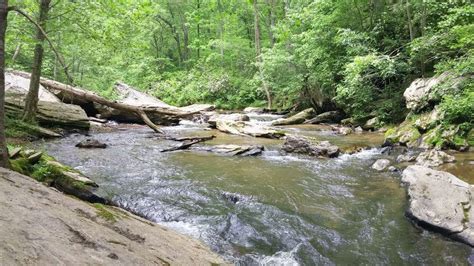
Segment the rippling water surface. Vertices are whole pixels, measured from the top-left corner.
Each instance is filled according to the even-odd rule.
[[[352,155],[344,155],[336,159],[322,159],[281,154],[278,150],[281,141],[232,136],[187,125],[164,129],[171,135],[217,135],[216,139],[204,145],[223,144],[263,144],[268,150],[260,157],[230,157],[196,151],[183,151],[163,154],[159,150],[177,143],[157,138],[148,128],[130,128],[113,132],[92,134],[94,138],[109,144],[109,148],[102,150],[75,149],[74,145],[85,137],[81,135],[75,135],[41,144],[50,153],[61,161],[75,167],[93,178],[100,186],[99,194],[109,197],[122,206],[141,214],[154,221],[205,241],[213,250],[238,264],[251,265],[380,264],[467,264],[471,249],[465,245],[453,242],[439,235],[416,229],[404,215],[407,203],[405,189],[400,186],[399,174],[374,172],[369,166],[378,158],[382,157],[378,149],[371,149]],[[379,144],[381,136],[368,134],[352,137],[336,137],[323,128],[296,127],[287,129],[294,134],[308,135],[328,139],[341,145]]]

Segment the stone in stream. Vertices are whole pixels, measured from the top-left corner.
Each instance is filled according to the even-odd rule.
[[[258,137],[276,139],[283,137],[286,134],[284,133],[265,126],[252,124],[241,121],[235,121],[217,120],[216,127],[218,130],[227,133],[236,135]]]
[[[250,119],[248,115],[244,114],[235,113],[231,114],[221,114],[213,113],[215,114],[211,115],[207,121],[212,128],[217,128],[217,122],[220,121],[238,122],[241,121],[249,121]]]
[[[99,148],[103,149],[107,147],[107,144],[106,144],[94,139],[87,139],[85,140],[84,140],[75,145],[76,147],[81,148]]]
[[[204,146],[196,149],[220,154],[232,156],[255,156],[259,155],[264,151],[264,147],[260,145],[233,145],[230,144],[226,145]]]
[[[409,206],[407,212],[407,216],[413,219],[418,225],[444,234],[449,237],[474,246],[474,209],[472,208],[474,191],[473,186],[459,179],[455,176],[446,172],[433,170],[423,166],[413,165],[408,167],[403,171],[402,182],[408,185]]]
[[[313,143],[306,139],[302,137],[288,136],[285,141],[283,145],[282,150],[289,153],[294,153],[305,154],[313,156],[336,157],[339,155],[340,151],[339,147],[336,146],[327,141],[323,141],[315,143]]]
[[[437,150],[433,149],[420,153],[416,159],[416,164],[428,167],[436,167],[445,163],[450,163],[455,161],[455,157],[444,152]]]
[[[315,117],[304,122],[306,124],[310,124],[329,123],[339,123],[343,117],[343,115],[338,111],[328,111],[330,112],[325,112],[320,114]]]
[[[396,160],[398,161],[396,162],[411,162],[415,161],[417,157],[414,155],[404,154],[402,154],[398,156]]]
[[[386,168],[390,166],[390,161],[387,159],[378,159],[372,166],[371,168],[376,170],[378,171],[382,171],[386,169]]]
[[[287,118],[278,119],[272,122],[272,126],[289,125],[300,124],[304,122],[306,121],[304,120],[311,119],[315,114],[315,112],[313,108],[308,108],[294,115]]]
[[[247,107],[242,111],[245,113],[264,113],[265,111],[265,109],[264,108],[256,107]]]

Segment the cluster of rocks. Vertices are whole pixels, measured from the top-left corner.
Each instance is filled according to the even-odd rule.
[[[395,128],[391,129],[386,132],[386,144],[398,144],[410,147],[416,147],[426,149],[430,149],[434,148],[441,149],[447,149],[449,148],[464,151],[469,149],[469,139],[474,140],[474,132],[472,128],[468,133],[463,128],[455,124],[447,125],[442,122],[444,118],[444,114],[438,104],[441,100],[440,96],[447,93],[454,94],[459,88],[461,83],[468,77],[457,77],[448,73],[444,73],[436,77],[415,79],[404,93],[407,109],[409,109],[410,113],[402,124]]]
[[[416,156],[412,154],[402,154],[397,157],[396,161],[399,163],[409,163],[413,162],[417,165],[428,167],[437,167],[443,164],[455,162],[455,157],[444,152],[439,150],[431,149],[432,150],[427,150],[420,153]],[[372,169],[379,171],[389,170],[390,171],[396,171],[390,160],[386,159],[379,159],[372,165]]]

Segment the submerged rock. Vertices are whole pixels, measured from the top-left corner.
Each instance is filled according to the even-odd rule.
[[[313,156],[336,157],[339,155],[340,151],[339,147],[336,146],[327,141],[322,141],[317,143],[313,143],[306,139],[301,137],[288,136],[285,141],[283,145],[282,150],[289,153],[294,153],[305,154]]]
[[[447,236],[468,244],[474,247],[474,210],[472,206],[474,202],[472,197],[474,190],[472,186],[451,174],[446,172],[433,170],[426,167],[413,165],[408,167],[403,171],[402,181],[408,185],[409,206],[406,214],[415,221],[418,225],[444,234]]]
[[[430,150],[420,153],[416,159],[417,165],[421,165],[427,167],[436,167],[445,163],[450,163],[455,161],[455,157],[446,153],[445,152],[433,149],[434,150]]]
[[[294,115],[287,118],[278,119],[273,122],[272,123],[273,126],[288,125],[300,124],[311,118],[315,115],[315,112],[313,108],[308,108]]]
[[[310,124],[329,123],[339,123],[343,117],[343,115],[338,111],[328,111],[330,112],[326,112],[322,113],[311,119],[306,121],[305,124]]]
[[[84,140],[75,145],[76,147],[81,148],[99,148],[103,149],[107,147],[107,144],[106,144],[94,139],[87,139],[85,140]]]
[[[386,169],[386,168],[390,166],[390,161],[387,159],[378,159],[372,166],[371,168],[376,170],[378,171],[382,171]]]

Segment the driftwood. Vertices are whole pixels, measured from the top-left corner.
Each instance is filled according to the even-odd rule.
[[[142,119],[144,123],[156,132],[163,134],[165,133],[155,124],[150,120],[147,114],[155,114],[179,117],[189,116],[200,112],[201,111],[191,112],[185,112],[175,108],[162,107],[156,106],[135,106],[115,101],[108,100],[98,95],[87,90],[60,83],[56,81],[44,78],[40,78],[40,82],[47,90],[56,90],[61,91],[71,96],[86,100],[86,101],[98,103],[122,111],[133,113]],[[30,78],[31,74],[26,72],[18,71],[9,71],[13,74],[27,78]]]
[[[161,152],[169,152],[173,151],[189,149],[192,146],[198,143],[214,139],[215,137],[213,134],[212,136],[198,137],[180,137],[176,138],[170,137],[166,139],[177,141],[183,141],[183,143],[177,146],[166,149],[161,150]]]

